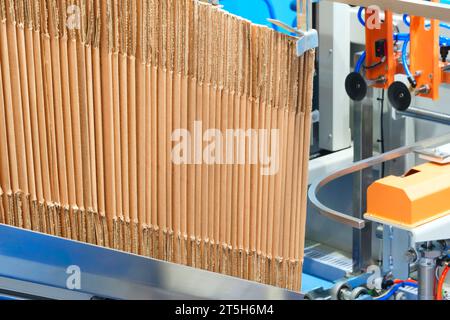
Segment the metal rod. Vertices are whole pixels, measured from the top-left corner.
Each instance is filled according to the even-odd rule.
[[[450,115],[446,114],[439,113],[432,111],[422,109],[413,107],[411,107],[406,111],[401,112],[397,111],[397,114],[402,116],[409,117],[422,120],[435,122],[440,123],[446,125],[450,125]]]
[[[348,226],[358,229],[363,229],[367,223],[362,219],[356,218],[348,214],[331,209],[319,201],[318,196],[320,190],[329,183],[339,178],[371,167],[378,164],[399,158],[417,150],[431,147],[447,143],[450,141],[450,134],[436,137],[418,142],[412,145],[396,149],[387,153],[383,154],[364,160],[357,162],[346,168],[337,171],[313,183],[310,187],[308,192],[308,196],[311,202],[321,215]]]
[[[374,91],[372,87],[368,87],[366,96],[364,100],[355,104],[353,110],[354,148],[354,162],[359,161],[373,157],[373,101]],[[371,265],[372,253],[372,223],[365,223],[364,229],[353,229],[352,248],[353,271],[355,275]],[[366,208],[366,190],[373,181],[373,175],[371,167],[356,173],[353,177],[353,216],[359,219],[363,219]]]

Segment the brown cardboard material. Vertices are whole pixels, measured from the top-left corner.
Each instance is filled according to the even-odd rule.
[[[0,220],[12,225],[183,264],[295,290],[300,290],[306,216],[306,192],[314,52],[307,52],[303,57],[296,57],[296,39],[250,23],[210,5],[194,0],[88,0],[28,1],[0,1],[0,42]],[[174,160],[177,132],[187,139],[180,164]],[[275,163],[273,155],[278,156],[278,170],[269,176],[262,173]],[[277,129],[279,141],[272,139]],[[209,160],[213,150],[215,161]],[[238,133],[246,135],[241,141]],[[77,20],[77,9],[82,20]]]

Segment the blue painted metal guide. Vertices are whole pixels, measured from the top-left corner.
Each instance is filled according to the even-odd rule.
[[[13,279],[27,283],[65,290],[69,290],[67,286],[69,279],[69,289],[76,274],[66,273],[80,268],[80,287],[73,290],[89,296],[116,299],[190,299],[194,298],[209,299],[302,299],[303,295],[278,288],[179,265],[86,244],[7,226],[0,224],[0,278]]]

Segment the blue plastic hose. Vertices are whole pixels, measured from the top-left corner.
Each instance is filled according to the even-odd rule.
[[[397,33],[393,35],[395,41],[403,41],[402,54],[402,61],[406,75],[411,82],[414,79],[407,63],[407,51],[408,45],[410,41],[410,33]],[[364,52],[358,61],[354,72],[360,72],[361,69],[366,58],[366,52]],[[440,35],[439,38],[439,46],[450,45],[450,38]],[[361,25],[365,27],[365,21],[362,15],[365,7],[360,7],[357,16],[359,21]],[[408,26],[410,26],[410,22],[408,20],[408,15],[404,13],[403,18],[404,23]],[[444,28],[450,29],[450,24],[445,23],[441,23],[440,26]],[[427,24],[428,26],[431,24]]]
[[[406,33],[395,33],[394,36],[394,40],[397,41],[409,41],[410,39],[410,35]]]
[[[394,40],[397,41],[409,41],[410,39],[410,35],[407,33],[395,33],[394,36]],[[439,35],[439,43],[441,46],[444,45],[450,44],[450,38],[446,37],[441,35],[440,37]]]
[[[355,72],[358,72],[358,74],[361,70],[363,65],[366,58],[366,51],[364,51],[358,60],[355,68]]]
[[[375,298],[375,300],[383,301],[388,300],[402,287],[407,286],[415,288],[418,288],[418,286],[416,283],[410,282],[403,282],[393,286],[387,294],[379,298]]]
[[[365,21],[362,15],[364,10],[364,7],[360,7],[357,14],[358,20],[359,21],[361,25],[365,27]],[[409,16],[408,14],[404,14],[403,16],[403,20],[406,26],[410,27],[410,21],[408,20]],[[440,23],[440,27],[445,28],[450,30],[450,24],[442,22]],[[431,25],[432,24],[428,23],[427,22],[426,27],[430,27]]]
[[[266,5],[268,9],[270,18],[274,20],[276,20],[276,15],[274,7],[271,0],[263,0]],[[275,28],[273,29],[279,32],[280,31],[278,27],[278,26],[272,23],[272,27]]]
[[[443,36],[438,37],[440,38],[440,46],[445,46],[450,45],[450,38]]]
[[[358,11],[358,16],[357,14],[359,22],[365,27],[365,21],[362,16],[363,10],[364,12],[364,7],[360,7]]]
[[[414,79],[410,70],[407,59],[407,49],[410,41],[409,39],[404,41],[402,49],[402,62],[405,72],[405,73],[410,81],[412,81],[409,79]]]
[[[408,20],[409,16],[408,14],[404,14],[403,17],[403,22],[404,22],[406,26],[410,27],[410,20]],[[450,24],[442,22],[440,23],[440,27],[445,28],[450,30]],[[431,23],[426,23],[425,25],[427,28],[431,26]]]
[[[383,301],[389,300],[399,289],[404,284],[396,284],[398,285],[393,286],[387,294],[383,296],[378,299],[374,299],[376,300]]]

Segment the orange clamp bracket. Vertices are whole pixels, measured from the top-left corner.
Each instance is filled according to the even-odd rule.
[[[379,82],[374,84],[373,87],[387,89],[394,80],[397,67],[397,61],[394,50],[393,37],[393,14],[389,11],[384,11],[384,20],[381,19],[379,10],[368,8],[366,10],[365,14],[366,26],[365,30],[366,40],[366,78],[369,80],[375,80],[385,77],[385,82]],[[383,57],[380,55],[384,55],[384,63],[383,61]]]
[[[410,34],[410,69],[417,82],[417,95],[435,100],[439,98],[439,87],[441,83],[442,77],[439,46],[439,20],[431,19],[429,28],[426,24],[426,19],[422,17],[411,16]],[[433,0],[435,2],[439,1]]]

